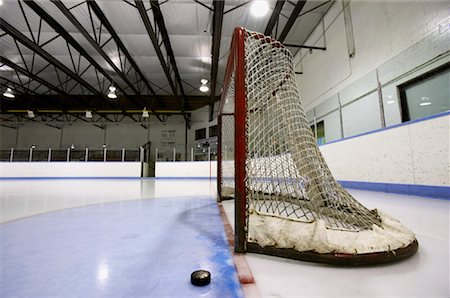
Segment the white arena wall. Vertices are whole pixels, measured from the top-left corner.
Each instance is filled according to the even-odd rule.
[[[450,186],[449,134],[450,118],[449,112],[437,117],[394,127],[323,145],[320,148],[335,178],[341,180],[388,183],[396,183],[441,186]]]
[[[195,162],[157,162],[155,165],[155,177],[158,178],[217,178],[217,161],[197,161]]]
[[[140,162],[0,162],[0,178],[85,178],[104,177],[109,178],[118,177],[122,178],[141,177],[142,166]]]
[[[449,150],[450,138],[450,111],[439,115],[352,137],[324,145],[319,147],[335,178],[346,187],[438,197],[450,199],[450,154]],[[0,178],[25,177],[132,177],[139,178],[141,174],[141,166],[139,162],[30,162],[2,162],[0,166]],[[217,161],[205,162],[157,162],[155,166],[155,178],[216,178],[217,170]]]
[[[324,17],[324,24],[319,24],[304,43],[309,46],[326,47],[326,51],[301,49],[295,56],[296,66],[295,70],[303,73],[296,76],[301,98],[310,124],[324,121],[325,141],[329,142],[402,123],[399,92],[398,87],[411,80],[450,63],[450,34],[449,1],[409,1],[407,5],[401,1],[335,1]],[[345,21],[343,10],[344,4],[351,13],[351,24]],[[354,40],[354,52],[347,44]]]
[[[438,197],[450,197],[450,154],[449,150],[450,138],[450,111],[429,118],[411,122],[359,135],[324,145],[319,147],[335,178],[346,187]],[[217,166],[216,161],[210,162],[156,162],[156,178],[199,178],[216,177]]]
[[[321,151],[335,178],[346,187],[436,197],[450,199],[450,112],[445,112],[425,119],[360,135],[320,146]]]

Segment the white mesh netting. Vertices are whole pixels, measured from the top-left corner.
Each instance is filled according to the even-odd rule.
[[[246,163],[247,225],[246,229],[250,241],[265,242],[268,246],[280,241],[283,230],[278,222],[280,218],[286,223],[314,223],[315,227],[307,228],[314,230],[319,222],[323,229],[351,233],[372,230],[376,227],[382,227],[383,218],[374,210],[369,210],[363,206],[335,181],[318,148],[302,107],[296,83],[291,53],[279,42],[255,32],[246,31],[245,43],[244,47],[245,51],[246,143]],[[222,172],[222,196],[229,196],[234,188],[234,154],[235,150],[234,129],[235,122],[234,107],[235,94],[234,81],[235,76],[231,75],[222,104],[221,148],[222,152],[221,166]],[[406,245],[411,240],[401,242],[400,247]],[[294,247],[295,243],[288,242],[287,247]],[[302,229],[297,224],[297,228],[284,227],[285,229]],[[407,238],[415,239],[412,232]]]

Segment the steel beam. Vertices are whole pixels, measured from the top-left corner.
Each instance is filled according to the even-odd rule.
[[[282,44],[293,26],[296,20],[307,1],[305,0],[301,0],[299,1],[298,1],[293,10],[282,32],[278,38],[278,39]]]
[[[16,71],[25,75],[31,79],[36,81],[37,82],[58,93],[59,94],[65,95],[69,95],[64,91],[57,87],[51,84],[47,81],[33,74],[27,70],[19,66],[6,58],[2,56],[0,56],[0,63],[2,63],[15,70]]]
[[[181,79],[176,62],[176,61],[170,41],[168,33],[165,24],[163,15],[160,9],[159,2],[158,0],[152,0],[150,1],[153,14],[155,18],[160,33],[162,37],[172,70],[175,76],[175,82],[179,93],[174,94],[177,96],[181,96],[181,109],[185,118],[187,125],[190,127],[189,119],[184,114],[186,99]]]
[[[102,75],[108,79],[109,81],[114,82],[114,81],[106,71],[99,65],[95,59],[91,57],[81,45],[54,19],[42,8],[35,2],[31,0],[24,2],[40,17],[58,33],[76,50],[88,61],[93,65],[95,69],[99,71]],[[119,86],[117,86],[122,93],[126,94],[126,92]],[[106,99],[106,96],[100,92],[96,92],[100,94]],[[92,86],[90,87],[95,90]]]
[[[75,73],[68,68],[59,61],[52,56],[38,45],[28,38],[7,22],[2,18],[0,18],[0,28],[8,34],[31,50],[38,54],[48,62],[52,64],[61,70],[67,75],[76,81],[81,85],[94,94],[98,96],[105,97],[102,93],[97,90],[92,86],[81,78]]]
[[[140,69],[135,61],[132,57],[128,50],[123,43],[109,21],[104,14],[98,5],[95,1],[87,1],[87,3],[91,8],[110,34],[118,46],[133,67],[152,95],[155,96],[155,92],[147,79]]]
[[[163,39],[163,41],[169,60],[167,63],[161,50],[159,41],[148,16],[147,11],[142,1],[135,0],[135,3],[143,22],[150,39],[154,47],[172,91],[176,97],[181,109],[184,118],[188,126],[190,126],[190,121],[185,111],[185,97],[181,81],[175,61],[174,55],[170,43],[167,31],[165,27],[164,22],[158,1],[151,1],[152,9],[159,30]],[[172,80],[171,69],[175,76],[175,83],[173,79]]]
[[[37,95],[38,95],[35,91],[31,90],[26,87],[21,85],[22,84],[17,83],[6,78],[0,76],[0,80],[2,80],[6,81],[6,85],[5,83],[0,83],[0,85],[6,87],[6,88],[10,87],[9,85],[15,86],[14,87],[14,91],[21,89],[26,92],[30,94]]]
[[[94,12],[97,17],[102,23],[116,43],[119,49],[123,52],[125,56],[149,91],[153,97],[150,102],[150,106],[148,107],[152,112],[153,114],[157,114],[156,113],[153,107],[153,99],[157,97],[157,96],[154,90],[151,86],[149,82],[133,58],[126,47],[123,43],[111,24],[101,9],[95,1],[87,1],[87,3]],[[156,117],[159,119],[159,116]]]
[[[83,26],[69,10],[61,1],[57,0],[50,0],[69,20],[73,24],[83,36],[91,45],[103,58],[128,86],[136,95],[140,93],[130,81],[127,77],[122,70],[119,69],[111,59],[92,37]],[[87,53],[83,53],[76,47],[75,47],[79,52],[83,54],[83,56],[88,55]],[[96,68],[98,67],[102,68],[98,64],[96,65],[90,61]],[[106,76],[102,71],[102,73],[112,81],[114,81],[110,77]],[[68,41],[73,47],[73,41]],[[122,92],[126,93],[124,90]]]
[[[220,46],[222,29],[224,10],[225,1],[214,1],[213,4],[214,9],[213,20],[213,25],[212,48],[211,52],[212,58],[211,79],[210,83],[211,89],[209,105],[209,121],[213,121],[214,106],[214,102],[216,90],[217,78],[219,60],[220,50]]]
[[[264,35],[269,36],[273,35],[272,34],[273,29],[276,23],[278,22],[280,14],[285,2],[285,0],[277,0],[276,6],[275,7],[273,11],[270,19],[268,23],[264,32]]]

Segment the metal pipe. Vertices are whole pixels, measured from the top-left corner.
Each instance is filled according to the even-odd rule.
[[[14,148],[11,148],[10,153],[10,162],[14,161],[13,160],[14,152]]]
[[[107,150],[107,149],[108,148],[104,147],[103,161],[106,162]]]
[[[193,148],[191,148],[191,161],[194,161],[194,155]]]
[[[143,162],[144,160],[143,147],[138,148],[140,149],[140,162]]]
[[[344,126],[343,119],[342,106],[339,93],[337,95],[338,99],[339,111],[340,129],[341,138],[344,138]]]
[[[384,105],[383,100],[382,89],[378,74],[378,70],[376,70],[377,86],[378,99],[379,103],[380,115],[381,127],[384,128],[386,127],[386,122],[385,118]]]
[[[67,148],[67,162],[71,161],[70,160],[70,148],[71,147]]]
[[[301,48],[313,50],[321,50],[325,51],[326,49],[326,47],[309,46],[305,45],[298,45],[294,44],[284,43],[284,46],[288,47]]]
[[[88,160],[88,156],[89,150],[87,147],[85,150],[85,162],[89,161]]]
[[[177,161],[176,160],[176,149],[174,146],[173,151],[173,162]]]
[[[122,162],[126,161],[125,160],[125,148],[122,148]]]
[[[211,68],[210,92],[209,107],[209,121],[213,121],[214,111],[214,105],[216,90],[217,79],[219,64],[220,49],[222,29],[223,19],[224,13],[225,1],[213,1],[214,12],[213,15],[213,25],[212,44],[211,53],[212,61]]]
[[[33,152],[33,147],[30,147],[29,152],[29,162],[33,161],[32,160]]]
[[[48,153],[48,162],[52,161],[51,160],[51,154],[52,150],[53,149],[49,148]]]

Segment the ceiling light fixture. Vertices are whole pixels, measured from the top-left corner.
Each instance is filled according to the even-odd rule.
[[[386,102],[387,104],[391,104],[395,103],[395,100],[393,99],[393,95],[387,95],[387,100]]]
[[[109,89],[108,95],[107,93],[108,98],[112,99],[116,99],[117,98],[117,94],[116,92],[117,88],[113,86],[110,86]]]
[[[146,108],[145,106],[142,113],[142,117],[144,118],[148,118],[149,117],[149,113],[146,109]]]
[[[269,5],[267,1],[255,0],[252,4],[250,8],[250,10],[253,16],[257,17],[261,17],[265,15],[269,12]]]
[[[200,91],[204,93],[208,92],[209,91],[209,87],[207,86],[208,80],[206,79],[201,79],[201,84],[202,84],[199,88]]]
[[[431,99],[428,97],[421,97],[422,103],[421,101],[419,105],[422,106],[427,106],[432,104]]]
[[[27,116],[30,118],[34,118],[35,116],[34,112],[32,110],[28,110],[27,112]]]
[[[11,88],[8,87],[6,91],[2,94],[6,97],[9,98],[15,98],[15,96]]]
[[[85,116],[85,117],[89,119],[93,118],[92,113],[91,111],[87,110]]]

